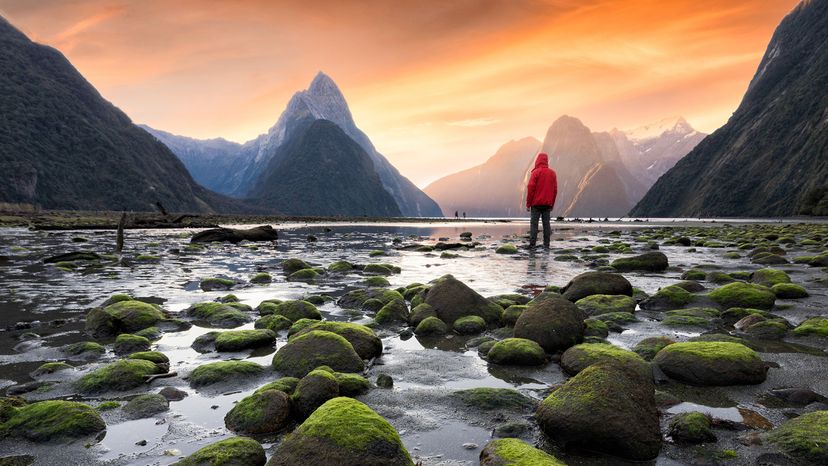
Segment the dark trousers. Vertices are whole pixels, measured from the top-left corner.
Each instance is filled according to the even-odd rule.
[[[545,248],[550,246],[551,229],[550,222],[551,206],[531,206],[530,233],[530,238],[529,243],[530,247],[534,247],[536,245],[538,233],[538,220],[542,218],[543,228],[543,243]]]

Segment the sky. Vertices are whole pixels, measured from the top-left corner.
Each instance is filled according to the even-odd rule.
[[[35,41],[58,48],[102,94],[138,123],[194,138],[222,137],[239,142],[250,140],[273,125],[294,92],[305,89],[319,70],[334,78],[348,101],[356,123],[395,166],[421,188],[440,177],[483,162],[507,141],[533,135],[541,140],[550,124],[564,113],[579,118],[594,131],[631,128],[670,117],[682,115],[697,129],[709,133],[724,124],[738,105],[777,25],[799,0],[139,0],[0,0],[0,13]]]

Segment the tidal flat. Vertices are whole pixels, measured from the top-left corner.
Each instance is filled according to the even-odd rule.
[[[484,446],[495,438],[518,438],[569,464],[775,464],[818,463],[828,456],[825,445],[828,380],[828,224],[787,222],[555,223],[551,250],[525,250],[527,223],[400,223],[294,222],[275,225],[277,242],[190,243],[198,229],[127,229],[123,254],[115,254],[114,230],[33,231],[25,228],[0,228],[0,387],[6,396],[0,403],[0,457],[18,456],[16,464],[172,464],[213,443],[243,435],[255,439],[275,465],[286,437],[336,394],[353,397],[390,422],[413,462],[425,465],[478,464]],[[650,437],[645,447],[631,446],[609,433],[589,430],[595,419],[562,419],[546,401],[612,361],[634,365],[653,377],[656,432],[615,432],[621,437]],[[45,432],[26,425],[21,411],[45,400],[68,400],[89,406],[105,423]],[[539,325],[524,315],[547,299],[577,308],[579,329],[563,344],[533,332]],[[280,380],[290,415],[268,414],[269,425],[231,412],[265,385]],[[282,350],[311,334],[341,334],[358,359],[324,358],[339,346],[309,362]],[[341,326],[320,327],[320,321],[362,324],[382,343],[377,352],[372,338],[363,346]],[[787,422],[817,412],[813,433],[774,434]],[[332,396],[308,395],[314,373],[322,385],[334,379]],[[635,424],[640,421],[620,405],[606,423]],[[476,302],[480,310],[439,308],[443,295],[448,302]],[[692,356],[693,344],[711,344],[702,363]],[[123,363],[115,382],[104,380],[101,370]],[[693,420],[685,413],[702,413],[701,436]],[[595,283],[582,279],[588,271],[601,274]],[[818,445],[804,454],[796,441]],[[234,360],[227,369],[204,365]],[[607,288],[613,276],[629,283]],[[541,350],[521,344],[523,340],[536,341]],[[59,258],[73,252],[92,253]]]

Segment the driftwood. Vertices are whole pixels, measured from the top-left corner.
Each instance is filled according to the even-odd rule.
[[[84,261],[88,261],[97,260],[102,257],[98,254],[93,252],[85,251],[78,251],[74,252],[71,252],[49,257],[43,260],[44,263],[53,263],[67,261],[67,262],[83,260]]]
[[[255,242],[276,241],[278,237],[277,231],[268,225],[264,225],[248,229],[215,228],[203,231],[198,233],[191,238],[191,243],[218,242],[225,242],[238,243],[245,240]]]
[[[124,244],[124,230],[126,223],[127,216],[126,212],[123,212],[120,219],[117,227],[116,240],[116,253],[120,254],[122,252]]]
[[[169,378],[174,377],[178,375],[177,372],[169,372],[161,374],[157,374],[145,376],[145,382],[149,384],[150,383],[156,379],[165,378]]]

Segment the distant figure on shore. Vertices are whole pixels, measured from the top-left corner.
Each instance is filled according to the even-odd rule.
[[[459,219],[459,212],[457,211],[455,211],[454,215],[455,219]]]
[[[530,221],[530,233],[529,248],[533,250],[536,246],[538,231],[538,220],[542,217],[543,225],[543,240],[544,248],[549,248],[551,235],[550,215],[555,203],[557,192],[557,179],[555,171],[549,168],[547,153],[540,153],[537,157],[528,183],[526,204],[527,210],[531,212]]]
[[[462,215],[465,220],[466,218],[466,212],[463,212]]]

